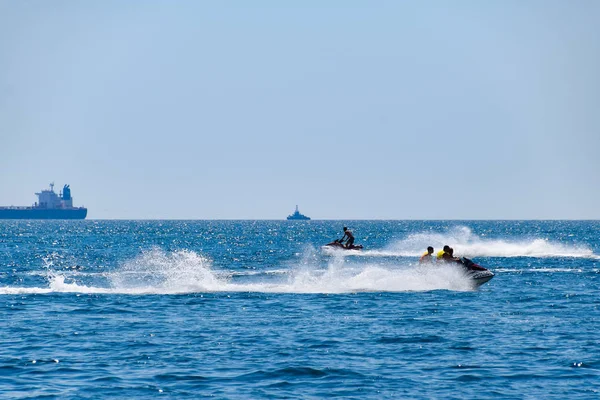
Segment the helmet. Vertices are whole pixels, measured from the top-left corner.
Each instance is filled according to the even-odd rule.
[[[346,231],[347,229],[347,227],[343,227],[343,230]]]

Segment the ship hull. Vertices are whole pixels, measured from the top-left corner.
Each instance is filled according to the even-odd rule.
[[[61,220],[74,219],[78,220],[85,219],[87,215],[87,208],[57,209],[18,208],[6,208],[4,209],[0,208],[0,219],[57,219]]]

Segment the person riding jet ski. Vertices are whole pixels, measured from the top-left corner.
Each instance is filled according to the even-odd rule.
[[[438,251],[436,255],[436,261],[438,262],[442,262],[445,254],[446,254],[449,252],[450,248],[448,245],[444,245],[442,250]]]
[[[353,244],[355,239],[352,232],[346,227],[343,227],[344,235],[340,240],[339,242],[341,243],[347,238],[345,245],[346,248],[352,248]]]
[[[496,275],[491,271],[477,264],[465,257],[460,258],[454,256],[452,247],[444,246],[444,250],[437,253],[437,262],[457,264],[461,265],[466,271],[471,280],[478,286],[479,286],[493,278]]]
[[[448,251],[444,253],[442,257],[442,261],[447,262],[454,262],[462,264],[462,262],[460,258],[458,257],[454,257],[453,252],[453,248],[450,247]]]
[[[436,257],[436,261],[439,262],[453,262],[462,263],[459,257],[454,257],[453,252],[453,248],[447,245],[445,245],[442,250],[437,253]]]
[[[326,247],[330,247],[342,249],[347,250],[359,250],[363,249],[363,245],[354,245],[354,237],[352,232],[346,227],[343,227],[344,235],[341,239],[337,239],[330,243],[323,246]],[[343,244],[343,242],[345,239],[347,243]]]

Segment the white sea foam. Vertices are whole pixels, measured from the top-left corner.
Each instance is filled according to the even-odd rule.
[[[54,290],[50,288],[25,287],[13,287],[7,286],[9,287],[0,287],[0,294],[5,295],[10,295],[31,294],[45,294],[54,292]]]
[[[214,271],[210,260],[192,251],[181,251],[169,253],[156,249],[144,253],[138,257],[125,263],[115,271],[106,274],[109,283],[106,287],[86,285],[78,281],[78,277],[66,277],[57,271],[48,274],[49,288],[37,288],[0,287],[0,294],[86,293],[91,294],[132,294],[136,295],[223,292],[301,293],[348,293],[364,291],[381,292],[425,291],[441,289],[462,291],[473,289],[471,282],[460,269],[456,269],[446,266],[416,267],[409,264],[393,266],[382,266],[374,264],[349,265],[344,257],[333,257],[326,267],[319,266],[309,252],[298,265],[293,266],[275,280],[272,273],[269,279],[256,282],[238,282],[232,279],[233,274],[226,271]]]
[[[158,290],[165,293],[178,293],[202,290],[207,291],[216,291],[226,282],[224,278],[219,278],[211,268],[212,264],[209,259],[192,251],[183,250],[167,253],[159,249],[153,249],[126,263],[108,276],[112,287],[117,290],[138,291]]]
[[[534,238],[518,240],[489,239],[484,236],[475,235],[469,227],[457,227],[444,233],[428,232],[413,234],[388,246],[381,250],[369,250],[361,252],[347,252],[351,256],[380,257],[384,256],[419,257],[428,246],[433,246],[436,250],[440,249],[445,245],[449,245],[454,248],[454,255],[472,257],[531,257],[542,258],[565,257],[600,259],[599,255],[594,254],[590,248],[584,245],[565,244],[540,238]]]
[[[303,266],[291,272],[287,284],[270,286],[267,291],[278,292],[303,293],[341,293],[367,291],[381,292],[427,291],[441,289],[462,291],[473,289],[472,283],[461,270],[444,266],[417,267],[409,265],[404,265],[392,267],[372,264],[347,266],[342,258],[336,258],[334,262],[330,263],[327,269],[319,271],[313,268]]]

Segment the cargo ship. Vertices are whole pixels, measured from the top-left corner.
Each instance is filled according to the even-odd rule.
[[[298,209],[298,208],[297,204],[296,207],[295,212],[287,217],[287,220],[310,220],[311,218],[300,213]]]
[[[87,208],[83,207],[73,207],[73,201],[69,184],[64,185],[62,190],[58,195],[54,191],[54,184],[51,182],[49,190],[43,190],[39,193],[35,193],[38,197],[38,201],[31,206],[8,206],[0,207],[0,219],[85,219],[87,215]]]

